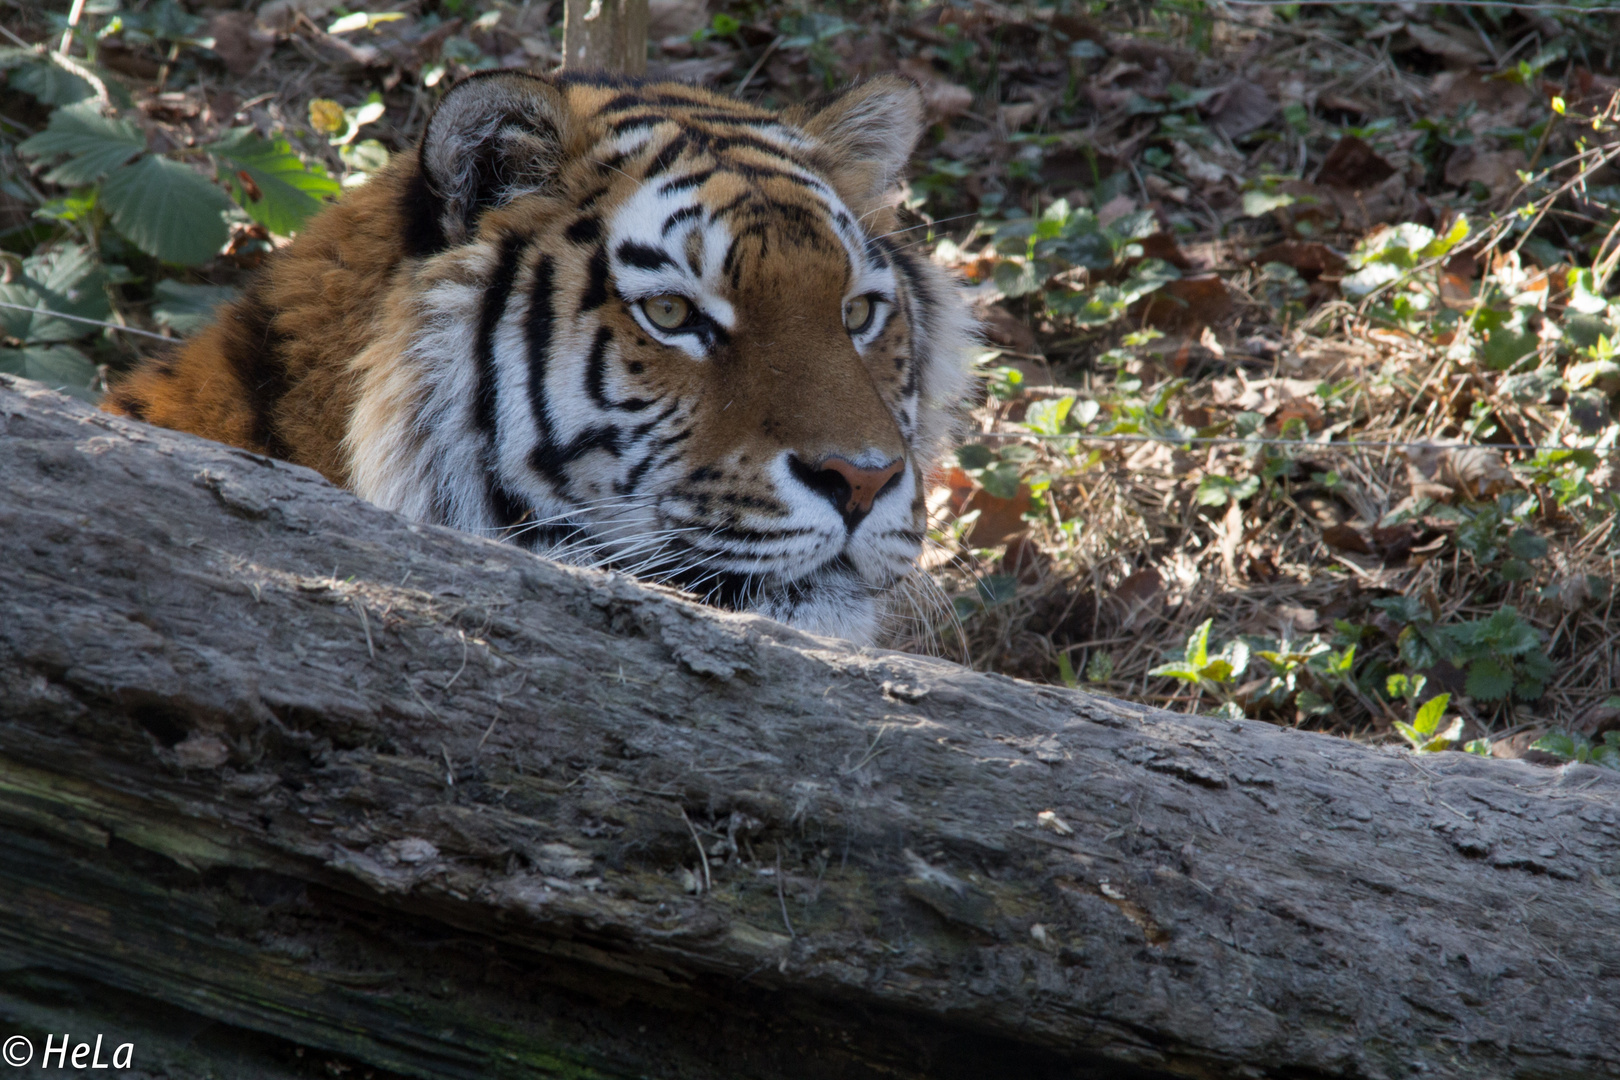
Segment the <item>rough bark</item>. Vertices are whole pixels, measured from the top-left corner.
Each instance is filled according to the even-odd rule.
[[[564,68],[570,71],[602,71],[633,76],[644,75],[647,69],[647,50],[649,23],[649,0],[565,0],[564,23]]]
[[[969,671],[942,661],[846,646],[374,509],[303,469],[98,413],[25,382],[0,376],[0,1026],[136,1041],[138,1067],[151,1075],[537,1076],[774,1077],[1094,1076],[1591,1078],[1620,1075],[1620,776],[1588,765],[1553,769],[1457,754],[1415,756],[1254,723],[1185,716]]]

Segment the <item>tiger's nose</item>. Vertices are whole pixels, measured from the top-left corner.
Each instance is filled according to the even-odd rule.
[[[839,456],[829,456],[811,465],[795,455],[789,457],[790,469],[798,480],[811,490],[826,498],[843,517],[847,528],[852,531],[871,510],[876,499],[886,490],[895,484],[904,467],[904,458],[898,458],[878,468],[865,468]]]

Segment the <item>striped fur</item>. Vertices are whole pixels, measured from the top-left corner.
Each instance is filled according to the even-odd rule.
[[[311,465],[379,505],[425,520],[502,538],[569,561],[606,566],[684,587],[708,601],[772,616],[817,632],[871,641],[891,591],[911,570],[924,536],[923,477],[940,450],[964,387],[971,324],[951,284],[929,263],[893,241],[892,193],[921,128],[918,92],[902,79],[877,79],[820,104],[779,115],[689,86],[500,74],[470,79],[447,94],[419,149],[315,220],[222,319],[168,362],[146,366],[110,395],[108,408]],[[683,297],[693,314],[674,332],[652,321],[645,300]],[[859,507],[845,474],[884,481]],[[873,305],[866,325],[845,326],[862,302]]]

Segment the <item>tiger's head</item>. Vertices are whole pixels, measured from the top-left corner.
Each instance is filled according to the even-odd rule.
[[[775,113],[687,85],[493,74],[471,78],[450,91],[430,122],[410,176],[406,244],[415,255],[392,292],[386,329],[356,363],[357,401],[347,435],[354,488],[366,498],[416,517],[510,540],[566,561],[605,566],[681,587],[712,603],[771,616],[815,632],[871,641],[891,590],[911,572],[925,535],[924,483],[963,392],[972,327],[965,306],[943,274],[896,239],[895,191],[923,125],[918,90],[900,78],[878,78],[816,105]]]

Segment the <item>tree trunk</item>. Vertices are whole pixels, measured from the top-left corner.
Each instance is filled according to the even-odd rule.
[[[564,68],[570,71],[601,71],[639,77],[646,73],[649,18],[648,0],[565,0],[564,25]]]
[[[843,645],[377,510],[301,468],[95,412],[27,382],[0,375],[0,1033],[134,1043],[136,1075],[495,1077],[1620,1077],[1620,774],[1580,764],[1556,770],[1453,753],[1422,757],[1256,723],[1186,716],[966,670],[946,662]]]

